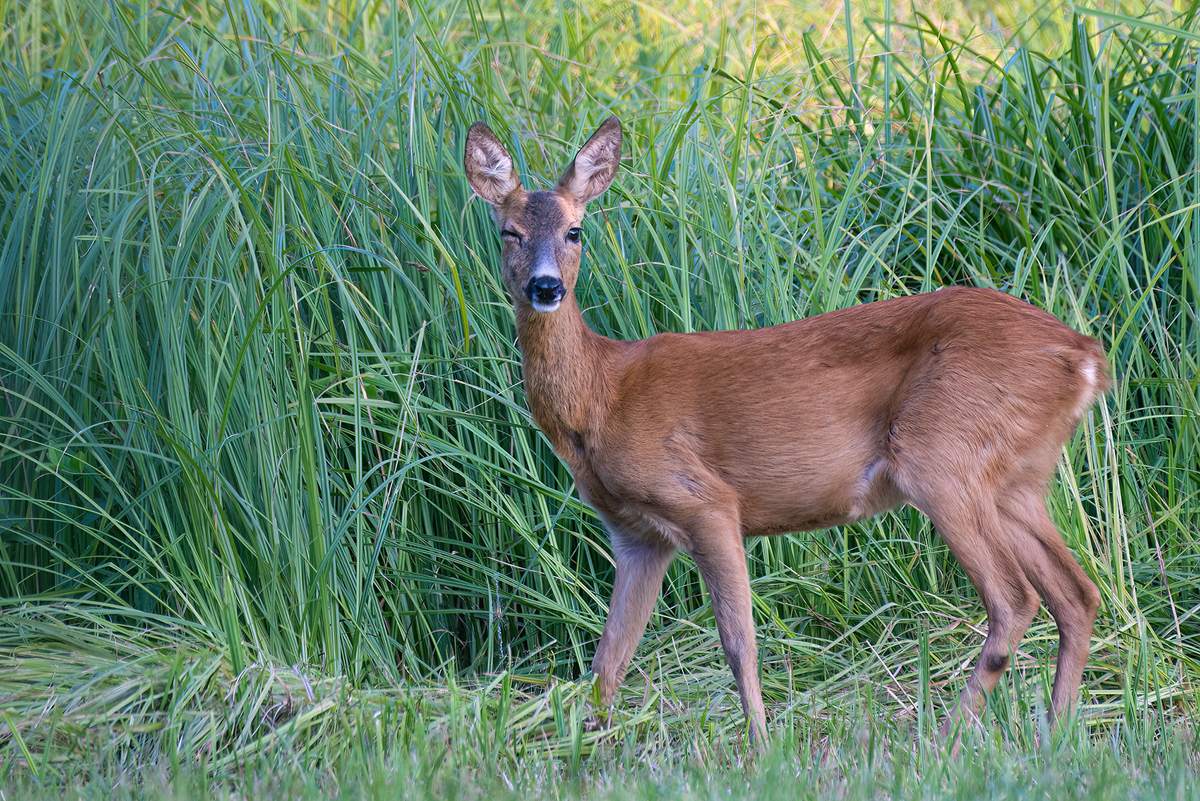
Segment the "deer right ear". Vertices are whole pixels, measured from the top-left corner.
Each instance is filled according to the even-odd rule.
[[[466,176],[473,190],[493,207],[499,204],[514,191],[522,187],[511,158],[493,132],[482,122],[475,122],[469,130],[464,155],[464,168]]]
[[[568,193],[581,203],[586,204],[603,193],[614,180],[618,168],[622,147],[622,127],[617,117],[613,116],[608,118],[584,145],[558,181],[558,189]]]

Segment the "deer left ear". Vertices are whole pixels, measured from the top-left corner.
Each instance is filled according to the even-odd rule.
[[[464,152],[464,167],[466,176],[474,191],[490,204],[496,207],[513,192],[522,187],[512,159],[492,131],[482,122],[476,122],[470,127]]]
[[[622,148],[622,128],[619,120],[614,116],[608,118],[584,145],[560,178],[557,187],[559,191],[570,195],[582,204],[586,204],[600,195],[610,186],[616,175]]]

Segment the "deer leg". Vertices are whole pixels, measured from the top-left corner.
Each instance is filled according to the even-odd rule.
[[[995,506],[986,498],[968,506],[948,506],[936,508],[930,516],[940,534],[980,595],[987,613],[988,633],[976,665],[959,699],[955,712],[946,720],[941,729],[942,736],[950,735],[957,720],[977,718],[991,692],[1008,666],[1011,655],[1016,649],[1038,609],[1038,596],[1008,545],[1010,535]]]
[[[601,704],[606,708],[611,706],[617,689],[624,676],[631,658],[645,630],[659,594],[666,570],[676,551],[675,546],[664,541],[648,541],[610,530],[616,568],[614,587],[607,620],[592,664]]]
[[[688,552],[698,567],[711,600],[723,649],[736,682],[744,711],[751,725],[751,735],[761,743],[766,737],[766,720],[757,668],[757,649],[749,580],[742,535],[736,519],[708,513],[688,527],[691,540]]]
[[[1059,631],[1058,660],[1051,698],[1051,721],[1071,713],[1077,702],[1084,668],[1089,655],[1092,631],[1100,600],[1099,590],[1074,559],[1049,517],[1042,494],[1038,488],[1027,488],[1004,499],[1000,506],[1001,515],[1010,519],[1017,536],[1014,542],[1014,552],[1026,577],[1045,601]]]

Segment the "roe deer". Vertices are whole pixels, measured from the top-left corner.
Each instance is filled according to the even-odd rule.
[[[657,335],[642,341],[613,341],[589,330],[573,295],[581,260],[581,226],[586,204],[601,195],[615,178],[621,153],[622,129],[616,117],[607,119],[576,155],[552,191],[525,191],[504,145],[482,121],[471,126],[465,146],[464,169],[472,189],[490,205],[502,237],[501,274],[512,301],[530,411],[609,532],[617,571],[610,610],[592,665],[601,703],[609,709],[658,597],[666,568],[678,549],[691,555],[709,592],[722,645],[754,737],[766,733],[743,537],[847,525],[908,502],[928,516],[982,597],[989,626],[982,652],[943,734],[957,716],[978,715],[1036,613],[1041,595],[1060,630],[1051,719],[1069,712],[1076,703],[1100,596],[1052,524],[1043,499],[1061,450],[1090,404],[1111,384],[1103,347],[1051,315],[1002,292],[958,287],[851,307],[765,329]]]

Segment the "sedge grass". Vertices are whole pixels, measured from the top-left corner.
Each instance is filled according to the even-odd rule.
[[[590,216],[580,301],[590,325],[610,336],[767,325],[868,300],[961,283],[994,286],[1027,298],[1106,343],[1119,381],[1066,448],[1051,511],[1105,597],[1084,688],[1085,709],[1062,771],[1085,771],[1102,793],[1165,765],[1146,792],[1171,792],[1173,777],[1190,776],[1200,594],[1197,445],[1198,131],[1195,15],[1026,11],[1027,25],[953,31],[930,9],[845,17],[807,31],[791,5],[729,6],[709,18],[684,8],[416,3],[406,6],[147,7],[92,2],[1,4],[0,293],[0,769],[12,788],[103,787],[134,779],[236,783],[258,768],[305,793],[407,780],[408,772],[475,776],[455,793],[499,793],[505,768],[529,771],[511,787],[555,787],[558,777],[583,773],[619,793],[622,759],[650,771],[629,786],[716,792],[693,768],[743,766],[741,722],[700,581],[685,559],[671,567],[658,614],[630,674],[612,742],[587,729],[587,670],[613,578],[604,536],[525,411],[509,308],[495,273],[496,233],[461,177],[461,134],[484,118],[508,144],[529,184],[550,180],[604,115],[623,117],[630,147],[619,179]],[[820,793],[884,791],[872,776],[891,775],[904,796],[937,750],[931,728],[964,680],[985,624],[976,594],[923,518],[903,511],[847,529],[755,540],[749,549],[767,699],[781,731],[780,771],[831,767]],[[1055,631],[1045,617],[1036,621],[993,703],[977,759],[1028,783],[1057,766],[1036,744]],[[853,754],[881,726],[900,779]],[[948,767],[930,793],[970,779]]]

